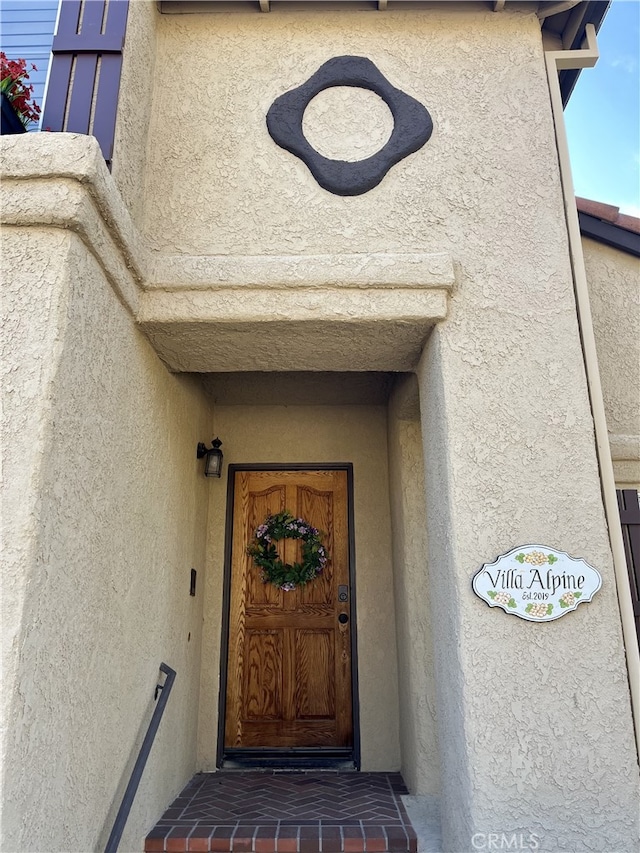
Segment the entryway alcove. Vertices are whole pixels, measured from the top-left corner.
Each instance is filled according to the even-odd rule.
[[[422,442],[416,380],[412,374],[368,373],[252,373],[207,374],[201,380],[213,407],[213,432],[222,439],[225,456],[223,479],[211,482],[207,566],[205,571],[197,768],[202,771],[171,807],[147,842],[151,851],[171,834],[176,845],[180,827],[191,821],[193,844],[230,844],[229,830],[249,833],[254,850],[285,850],[295,824],[302,849],[414,850],[415,840],[399,794],[437,796],[439,787],[427,571]],[[233,469],[304,470],[349,469],[352,534],[351,562],[354,629],[353,761],[331,764],[332,751],[315,750],[304,754],[302,762],[286,761],[286,752],[268,752],[268,760],[255,762],[256,750],[244,762],[225,749],[227,655],[235,651],[228,641],[228,598],[225,594],[226,540],[231,534],[228,476]],[[291,771],[281,792],[271,766]],[[306,807],[288,812],[284,802],[288,795]],[[349,794],[349,808],[343,800],[352,786],[362,790],[362,798]],[[255,797],[244,802],[239,794],[248,784]],[[316,847],[326,827],[326,846]],[[208,833],[215,814],[217,831]],[[285,666],[283,681],[293,672]],[[305,801],[296,799],[305,790]]]

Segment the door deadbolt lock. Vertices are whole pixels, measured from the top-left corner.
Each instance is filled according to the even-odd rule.
[[[341,602],[346,602],[348,599],[348,585],[338,585],[338,600]]]

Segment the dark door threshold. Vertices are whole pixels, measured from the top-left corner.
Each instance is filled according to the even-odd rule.
[[[225,750],[222,757],[221,768],[230,769],[266,768],[271,769],[316,769],[359,770],[352,749],[303,748],[285,749],[256,748],[252,749],[235,749],[231,748]]]

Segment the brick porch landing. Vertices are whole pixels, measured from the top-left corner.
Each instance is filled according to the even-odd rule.
[[[234,771],[197,774],[165,812],[145,841],[146,853],[170,853],[220,851],[253,851],[259,853],[363,853],[389,851],[416,853],[417,839],[399,795],[408,793],[400,773],[371,773],[324,771]]]

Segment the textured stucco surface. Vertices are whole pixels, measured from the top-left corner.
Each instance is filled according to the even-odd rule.
[[[215,406],[215,431],[224,441],[225,463],[274,462],[353,462],[357,600],[357,627],[362,765],[362,770],[392,770],[400,768],[395,616],[389,508],[389,487],[386,454],[386,407],[378,406]],[[212,484],[209,521],[210,541],[205,597],[198,751],[198,766],[204,770],[215,769],[217,727],[224,546],[223,536],[226,505],[226,477]]]
[[[475,221],[494,220],[509,230],[511,218],[538,219],[538,238],[524,252],[519,264],[540,262],[542,275],[554,274],[540,249],[554,226],[553,214],[539,219],[540,206],[548,213],[549,192],[553,192],[555,159],[538,23],[534,14],[493,14],[490,9],[464,7],[413,12],[279,11],[260,16],[251,13],[166,15],[159,19],[153,113],[149,132],[155,143],[147,159],[147,198],[163,200],[146,206],[144,231],[152,248],[163,254],[200,255],[247,255],[443,251],[444,241],[457,241]],[[424,147],[394,167],[378,187],[358,198],[340,198],[321,189],[300,160],[276,146],[266,131],[265,116],[274,98],[305,81],[326,59],[343,54],[368,56],[394,85],[421,101],[432,112],[434,135]],[[191,100],[174,97],[172,83],[176,55],[198,68],[197,110]],[[345,142],[339,119],[333,126],[310,113],[307,130],[332,147]],[[353,102],[352,127],[359,127],[358,94]],[[383,132],[384,110],[377,126]]]
[[[73,231],[80,237],[88,251],[96,257],[111,287],[132,314],[137,313],[143,280],[148,274],[147,252],[140,236],[106,166],[96,138],[77,134],[42,133],[0,137],[0,212],[2,225],[55,228]]]
[[[129,4],[119,95],[116,129],[114,141],[112,176],[135,224],[140,225],[145,205],[144,186],[145,163],[148,146],[154,143],[148,136],[152,107],[152,94],[155,65],[156,44],[155,31],[156,20],[160,17],[155,0],[133,0]],[[178,74],[179,63],[174,63],[174,68]]]
[[[636,850],[638,842],[638,771],[613,569],[600,497],[591,420],[569,280],[564,291],[531,281],[527,293],[510,292],[513,314],[546,291],[548,311],[513,329],[512,316],[493,316],[491,337],[483,330],[485,309],[470,289],[453,303],[451,316],[429,339],[419,370],[427,494],[428,545],[437,700],[438,738],[441,759],[443,836],[446,850],[466,850],[475,832],[537,833],[541,851]],[[592,603],[556,622],[535,625],[492,610],[471,593],[470,580],[481,563],[521,543],[540,542],[584,558],[601,571],[604,585]],[[496,363],[493,340],[500,339],[506,348],[503,364]],[[473,353],[460,345],[461,326],[475,343]]]
[[[593,240],[583,239],[583,248],[595,338],[615,477],[619,487],[640,489],[640,266],[637,258]]]
[[[8,851],[86,851],[103,848],[153,707],[153,693],[161,660],[174,667],[179,674],[121,845],[122,850],[141,850],[143,836],[195,768],[202,595],[189,597],[190,567],[204,570],[207,485],[195,456],[195,445],[209,430],[210,408],[195,379],[169,375],[108,284],[101,268],[75,233],[51,228],[3,228],[3,263],[13,274],[3,277],[3,508],[2,647],[3,657],[2,744],[4,802],[1,849]]]
[[[403,776],[412,794],[421,796],[438,794],[440,790],[433,652],[431,635],[430,584],[427,556],[424,468],[417,383],[413,374],[398,381],[389,403],[388,426],[390,485],[397,637],[401,751]]]
[[[284,298],[265,297],[262,293],[249,294],[248,302],[234,294],[221,294],[218,304],[222,315],[228,310],[236,319],[227,320],[215,315],[215,306],[207,307],[207,319],[175,320],[175,300],[169,299],[170,318],[166,320],[140,318],[141,326],[170,368],[177,371],[212,371],[220,367],[227,371],[308,371],[319,370],[346,371],[404,371],[412,368],[418,359],[433,322],[433,313],[445,314],[445,299],[439,299],[435,312],[431,297],[411,299],[412,305],[404,303],[401,312],[397,311],[397,294],[387,295],[374,290],[366,294],[352,293],[345,297],[329,293],[316,294],[309,300],[304,292],[291,294]],[[258,316],[260,303],[268,303],[264,315]],[[204,301],[211,302],[211,294]]]
[[[445,252],[385,252],[307,255],[162,256],[149,252],[102,159],[95,139],[75,134],[30,134],[27,139],[2,138],[2,222],[13,225],[40,225],[73,229],[99,260],[112,287],[137,320],[166,364],[175,371],[294,370],[403,370],[415,364],[431,326],[446,315],[447,295],[456,284],[452,256]],[[286,346],[278,344],[286,330]]]
[[[323,91],[312,99],[305,111],[303,119],[303,132],[308,141],[323,157],[351,162],[371,157],[385,145],[393,130],[393,117],[385,101],[372,91],[341,86],[337,86]]]
[[[92,140],[43,133],[39,139],[1,140],[5,222],[38,227],[35,246],[13,243],[12,264],[25,271],[10,324],[34,316],[32,331],[12,334],[9,374],[25,378],[14,418],[33,429],[44,456],[33,454],[26,428],[15,435],[14,478],[32,484],[16,520],[14,565],[8,577],[13,634],[27,630],[22,671],[46,672],[49,648],[40,646],[26,607],[38,610],[46,596],[56,662],[79,662],[93,673],[99,653],[87,665],[68,633],[52,629],[58,611],[85,625],[79,599],[103,601],[93,584],[112,578],[112,554],[125,553],[106,601],[89,612],[108,640],[116,684],[137,668],[120,647],[129,623],[145,663],[139,680],[124,681],[132,728],[139,725],[155,677],[156,650],[178,659],[192,686],[196,664],[193,631],[190,613],[180,609],[190,558],[199,565],[204,527],[192,444],[208,436],[206,410],[190,385],[169,376],[137,335],[121,305],[143,322],[165,359],[190,370],[408,370],[434,323],[419,369],[428,538],[406,530],[396,546],[414,561],[427,540],[445,850],[468,850],[473,832],[538,832],[542,851],[637,850],[637,769],[612,567],[600,495],[588,398],[582,367],[554,137],[538,25],[532,12],[493,12],[452,3],[455,9],[381,14],[325,11],[165,16],[158,19],[154,95],[145,155],[144,194],[138,177],[118,177],[143,233],[137,233]],[[326,59],[345,52],[370,57],[393,83],[427,105],[435,132],[426,147],[396,166],[373,192],[351,199],[334,197],[319,188],[302,163],[270,141],[263,119],[273,99],[311,74]],[[523,622],[493,610],[472,596],[469,579],[481,563],[521,542],[539,541],[585,558],[603,573],[603,588],[591,604],[545,626]],[[356,495],[358,536],[369,536],[388,556],[371,569],[377,595],[358,608],[366,690],[360,685],[366,767],[377,767],[379,730],[386,770],[400,761],[395,638],[406,656],[405,629],[394,630],[393,606],[383,613],[385,643],[380,644],[380,587],[393,595],[387,482]],[[230,461],[293,461],[327,453],[380,466],[377,444],[386,434],[378,416],[350,421],[343,410],[231,407],[214,428]],[[220,484],[205,484],[212,501],[197,765],[212,767],[218,673],[223,497]],[[132,834],[157,816],[192,761],[195,730],[192,709],[182,694],[173,711],[177,734],[144,790]],[[455,285],[451,276],[421,289],[386,279],[368,294],[355,265],[345,287],[332,287],[346,257],[377,255],[377,275],[397,256],[446,257],[454,260]],[[56,686],[37,695],[29,677],[4,703],[25,703],[17,740],[25,778],[14,780],[24,799],[42,738],[51,738]],[[87,488],[103,469],[78,464],[77,438],[48,440],[67,418],[104,455],[112,480],[97,482],[110,536],[96,536],[97,511]],[[92,706],[76,714],[85,741],[97,742],[102,762],[81,765],[113,777],[126,760],[134,729],[115,742],[94,736]],[[67,785],[80,803],[76,840],[101,811],[90,785],[59,752]],[[181,100],[171,91],[176,59],[198,70],[198,92]],[[414,427],[394,425],[395,460],[415,453]],[[96,369],[97,401],[77,401],[87,378],[68,384],[56,378]],[[58,545],[69,522],[56,524],[71,506],[90,507],[69,543]],[[422,752],[406,765],[418,784],[432,785]],[[303,293],[284,297],[304,274],[306,260],[316,279]],[[103,573],[80,573],[80,540]],[[392,498],[411,480],[393,461]],[[44,792],[40,827],[58,802],[53,788]],[[162,476],[148,471],[154,448],[165,447]],[[398,613],[417,606],[397,579]],[[404,713],[401,738],[406,753],[414,720]],[[125,538],[112,531],[123,512],[131,523]],[[305,319],[327,322],[305,341]],[[78,710],[90,692],[62,697]],[[28,300],[41,280],[47,300]],[[193,633],[190,650],[183,651],[185,629]],[[108,708],[102,683],[95,702]],[[73,570],[66,588],[54,583]]]

